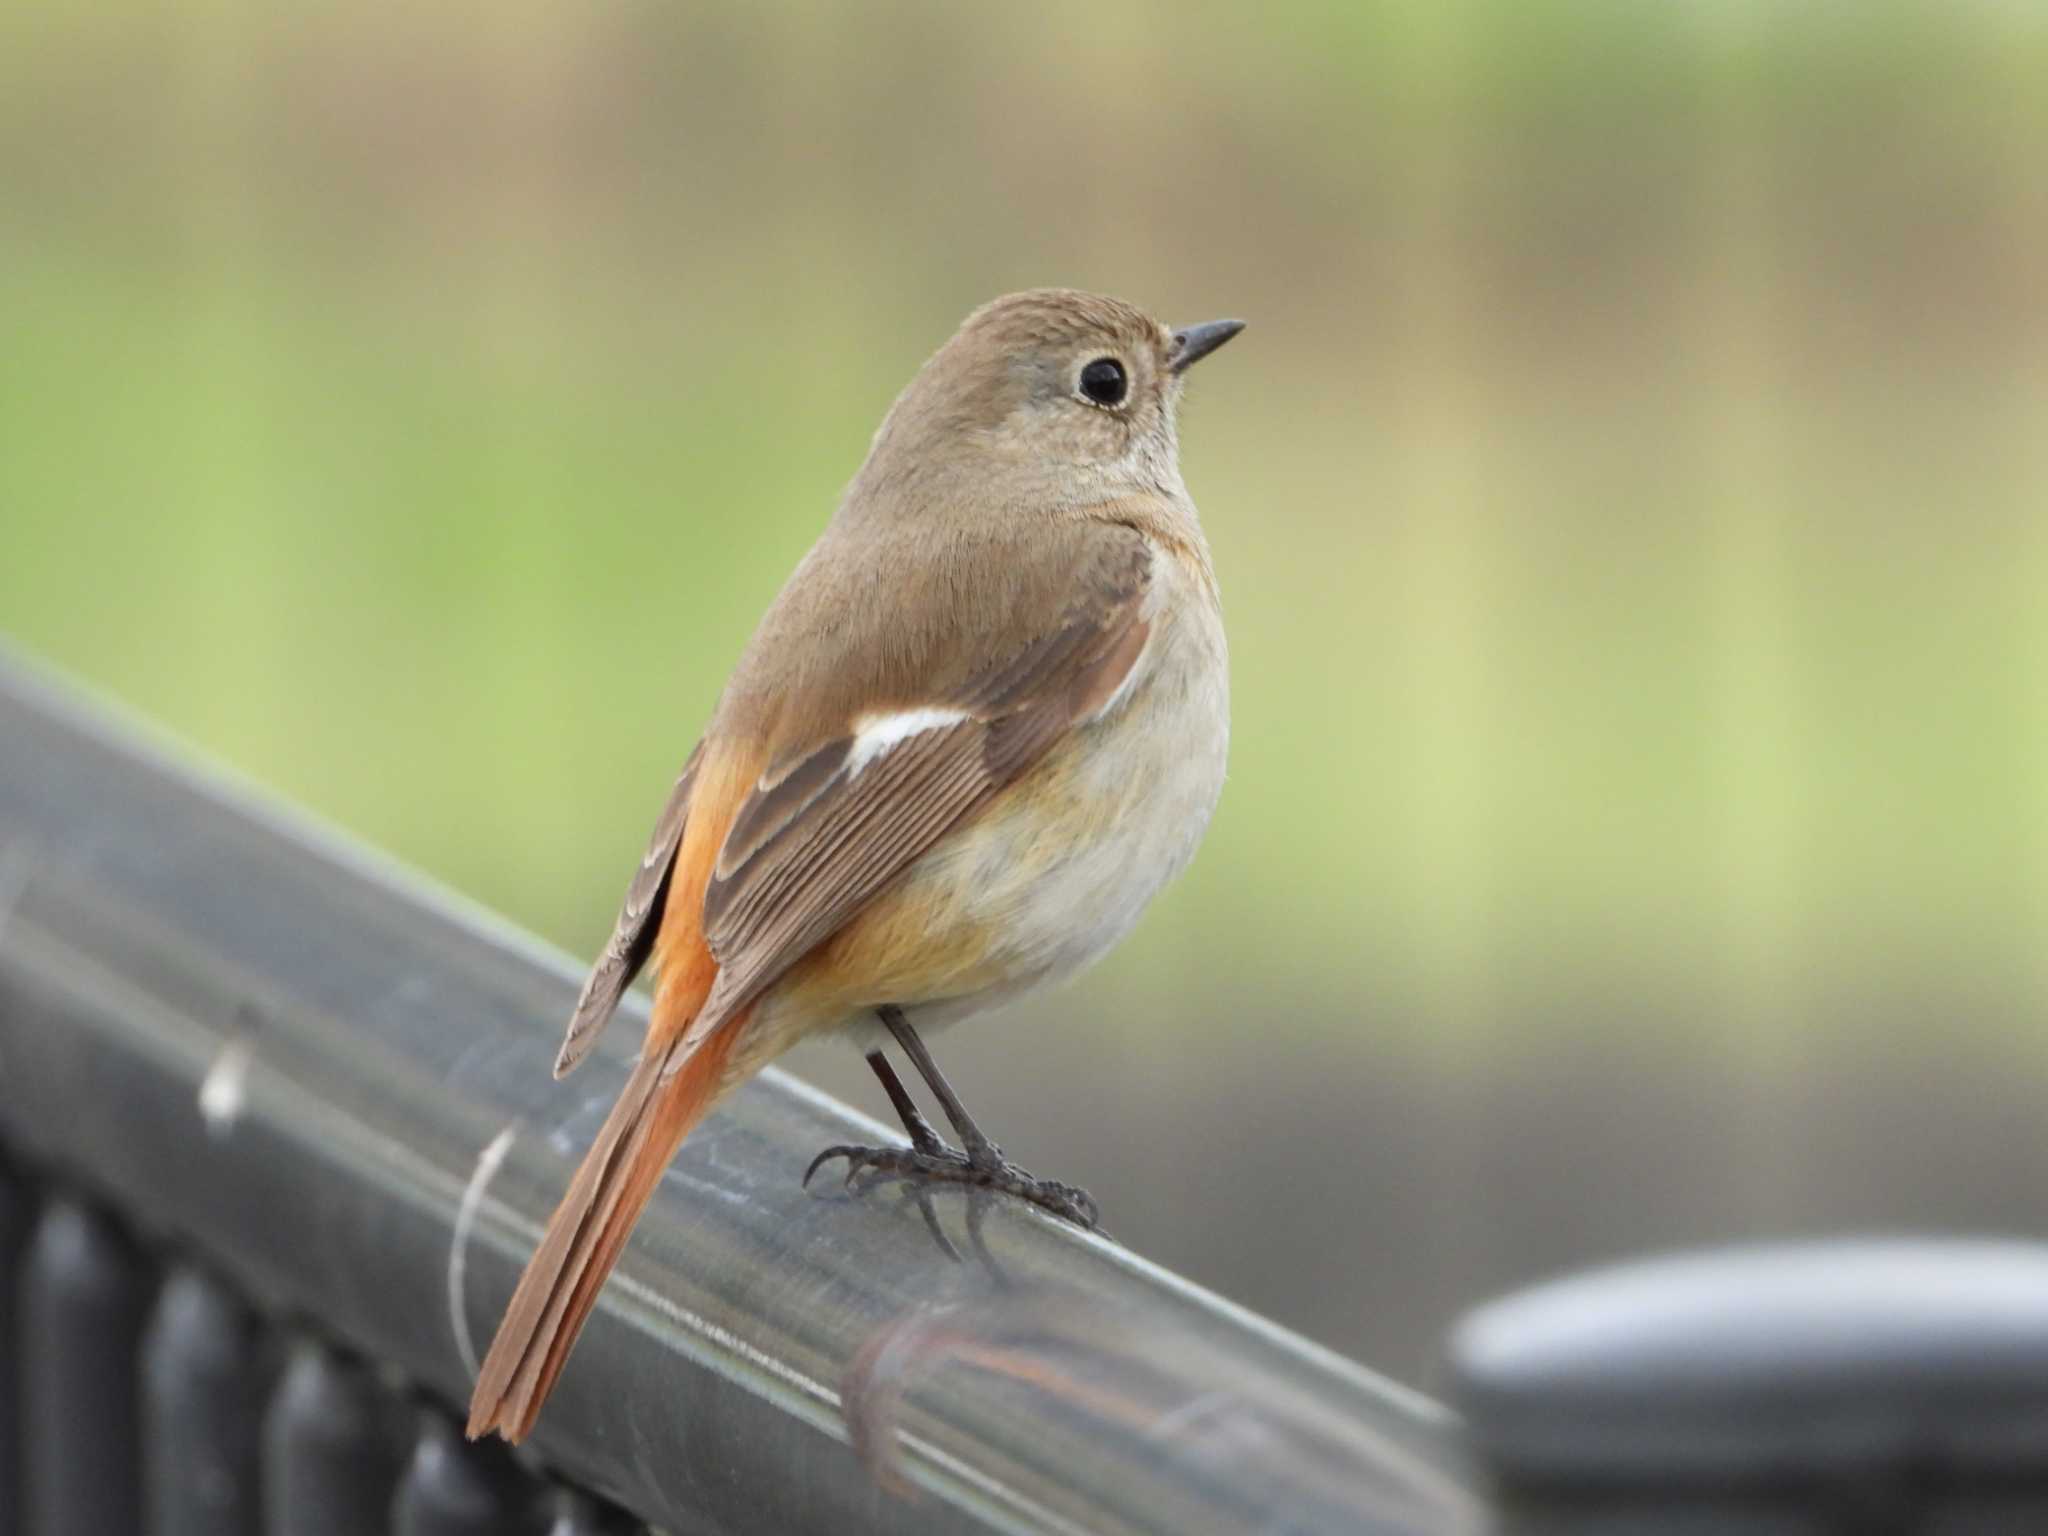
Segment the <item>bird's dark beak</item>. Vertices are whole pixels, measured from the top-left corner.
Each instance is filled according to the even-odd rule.
[[[1202,323],[1175,331],[1173,335],[1173,346],[1168,365],[1172,373],[1181,373],[1194,363],[1219,348],[1245,328],[1243,320],[1227,319]]]

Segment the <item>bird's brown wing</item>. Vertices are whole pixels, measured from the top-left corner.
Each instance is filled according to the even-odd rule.
[[[957,684],[868,714],[925,724],[863,755],[858,715],[834,738],[777,756],[737,813],[706,887],[703,932],[720,968],[719,980],[684,1042],[707,1035],[858,912],[944,834],[1030,767],[1069,729],[1094,717],[1112,700],[1144,651],[1150,627],[1144,614],[1154,561],[1149,541],[1129,528],[1097,524],[1068,545],[1060,604],[1030,638]]]
[[[626,990],[651,954],[668,888],[669,877],[688,817],[695,771],[702,752],[701,744],[691,755],[674,786],[658,820],[648,848],[630,884],[612,934],[585,981],[554,1067],[554,1076],[561,1079],[576,1068],[592,1048]]]

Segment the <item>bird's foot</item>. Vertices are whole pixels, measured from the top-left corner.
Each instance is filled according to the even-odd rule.
[[[998,1148],[986,1145],[979,1156],[958,1151],[935,1138],[931,1144],[911,1147],[832,1146],[819,1153],[805,1173],[805,1186],[821,1166],[835,1158],[844,1158],[848,1166],[844,1182],[849,1188],[862,1178],[888,1178],[955,1183],[1011,1195],[1032,1203],[1089,1231],[1099,1225],[1099,1207],[1086,1191],[1058,1181],[1038,1179],[1003,1158]]]

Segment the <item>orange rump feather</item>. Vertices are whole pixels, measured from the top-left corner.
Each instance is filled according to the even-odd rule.
[[[684,1042],[719,973],[702,931],[703,895],[716,854],[756,770],[732,753],[707,754],[671,879],[654,952],[659,981],[642,1056],[573,1177],[517,1287],[479,1372],[466,1429],[471,1439],[495,1430],[514,1443],[528,1435],[634,1226],[684,1139],[723,1093],[733,1043],[745,1028],[751,1009],[740,1011],[693,1045]]]

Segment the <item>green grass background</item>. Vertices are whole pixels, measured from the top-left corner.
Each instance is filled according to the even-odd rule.
[[[0,10],[0,630],[279,789],[579,952],[599,943],[654,812],[754,620],[822,523],[896,388],[974,303],[1038,282],[1107,288],[1181,321],[1241,313],[1252,329],[1194,381],[1183,454],[1224,582],[1236,688],[1232,778],[1204,854],[1130,945],[1076,992],[1031,1010],[1063,1084],[1050,1126],[1043,1081],[990,1085],[1013,1139],[1044,1144],[1136,1096],[1169,1143],[1230,1120],[1308,1135],[1294,1153],[1420,1189],[1416,1211],[1345,1220],[1433,1256],[1405,1302],[1357,1322],[1318,1279],[1274,1285],[1217,1251],[1258,1241],[1259,1191],[1218,1222],[1180,1166],[1132,1170],[1114,1133],[1075,1143],[1143,1214],[1119,1227],[1346,1345],[1381,1348],[1432,1319],[1440,1298],[1649,1233],[1624,1221],[1579,1243],[1517,1242],[1467,1198],[1547,1143],[1486,1141],[1523,1074],[1574,1062],[1571,1115],[1598,1117],[1655,1083],[1700,1083],[1701,1157],[1640,1197],[1657,1233],[1727,1232],[1887,1207],[1848,1131],[1837,1177],[1798,1177],[1846,1064],[1894,1061],[1900,1092],[1947,1068],[2048,1088],[2048,24],[2036,8],[1993,4],[1336,4],[987,7],[353,6],[107,2]],[[1356,1100],[1301,1101],[1308,1080],[1392,1084],[1438,1151],[1373,1173]],[[961,1038],[984,1081],[1018,1055],[1021,1023]],[[1610,1171],[1657,1127],[1628,1123],[1587,1158]],[[1959,1156],[1924,1204],[1982,1188],[1982,1168]]]

